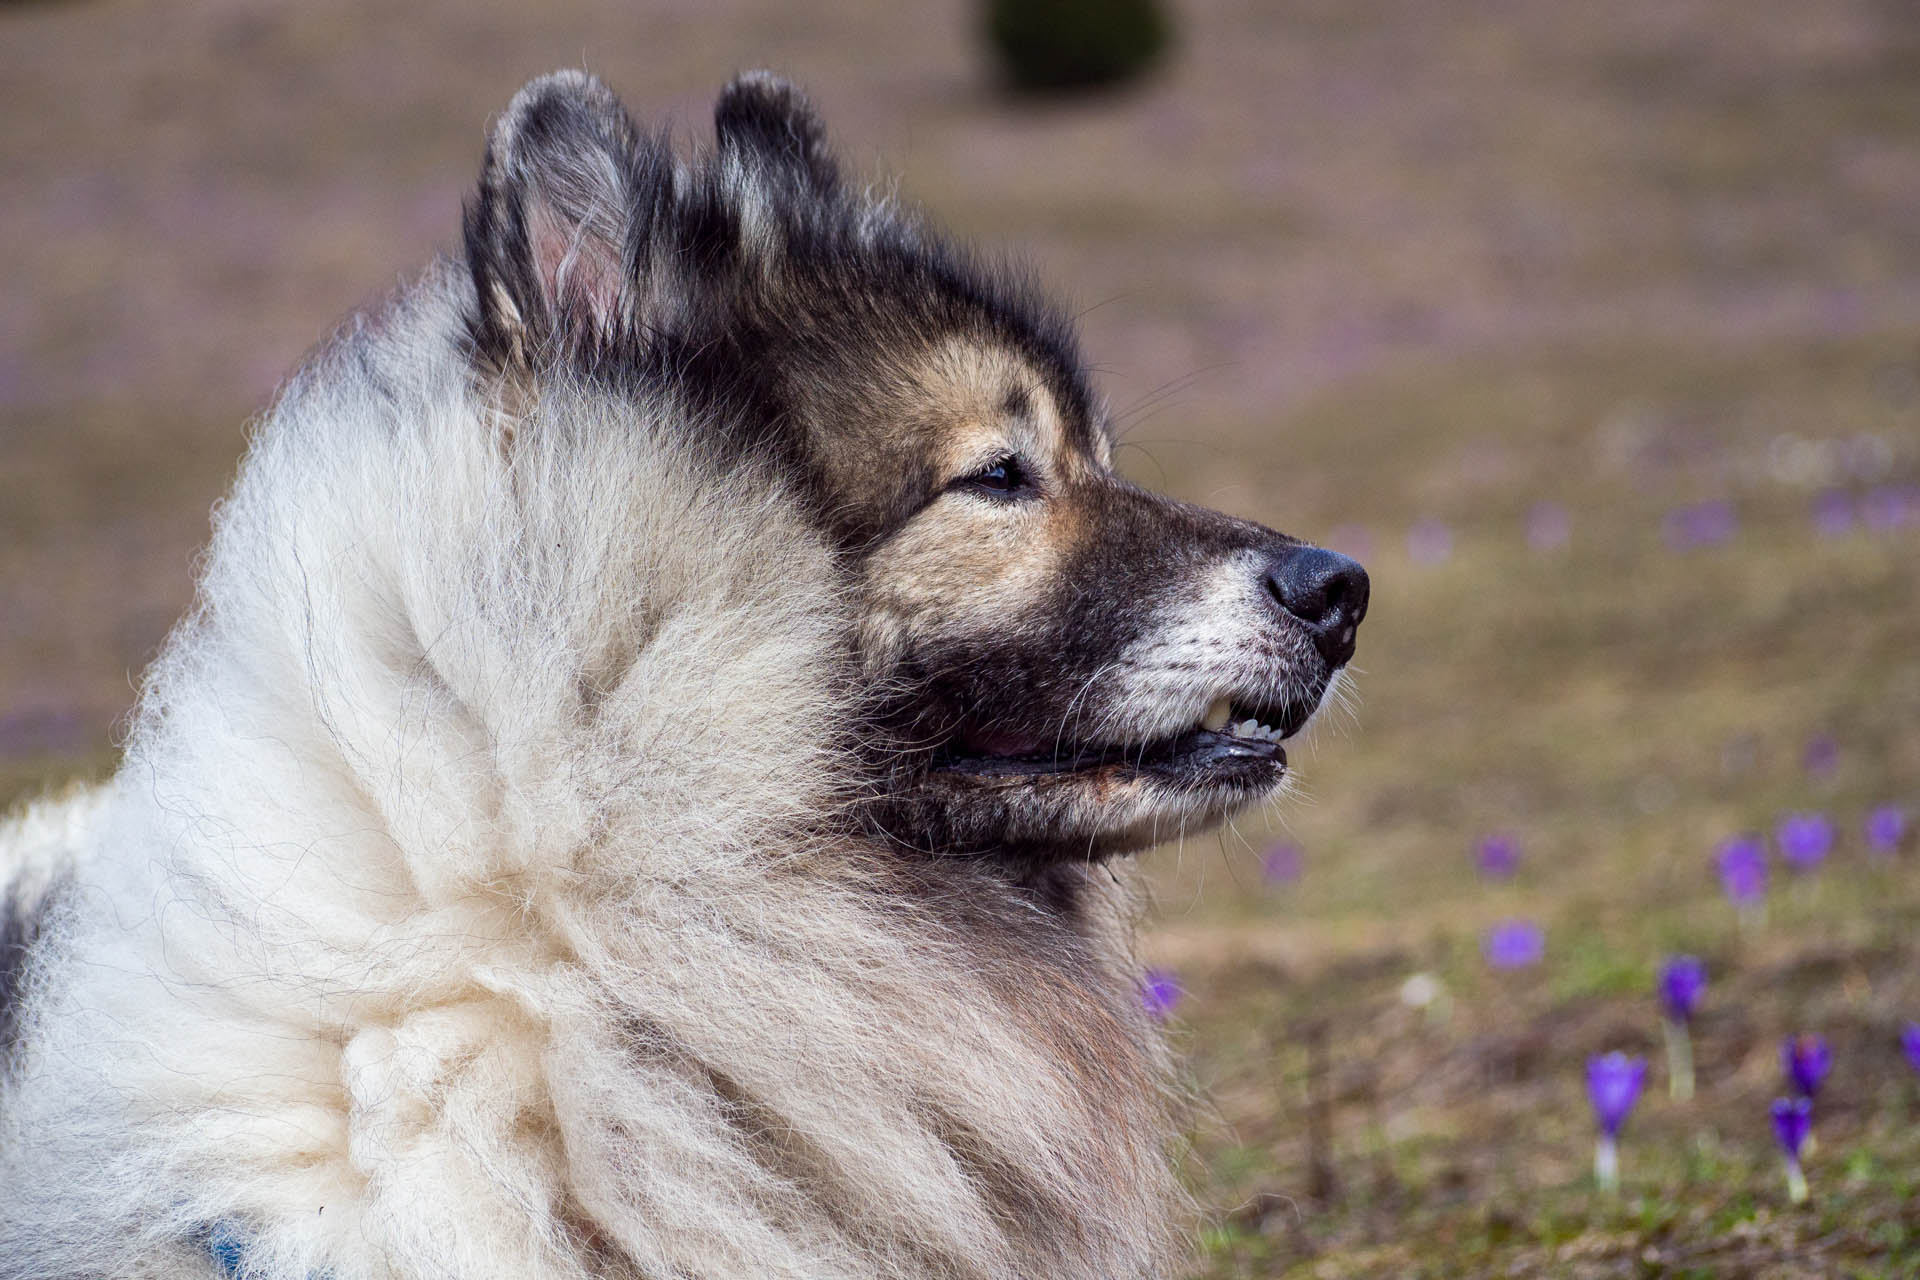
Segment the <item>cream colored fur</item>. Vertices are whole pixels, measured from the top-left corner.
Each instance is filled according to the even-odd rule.
[[[1127,894],[1104,868],[1086,873],[1087,920],[1070,929],[972,863],[906,863],[845,833],[854,688],[846,660],[850,619],[828,555],[769,471],[716,475],[686,443],[704,429],[668,402],[639,406],[554,386],[510,420],[471,376],[456,342],[466,276],[443,266],[389,307],[350,326],[296,378],[263,424],[218,523],[195,607],[148,678],[121,772],[102,788],[36,809],[0,835],[0,876],[49,899],[20,1042],[0,1097],[0,1277],[216,1276],[208,1232],[238,1240],[247,1277],[1140,1277],[1164,1273],[1172,1249],[1161,1052],[1134,995]]]

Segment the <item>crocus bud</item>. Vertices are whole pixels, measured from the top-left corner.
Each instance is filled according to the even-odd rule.
[[[1810,1100],[1814,1098],[1831,1067],[1831,1052],[1825,1037],[1809,1034],[1801,1034],[1786,1038],[1782,1043],[1781,1053],[1783,1070],[1795,1094]]]
[[[1528,967],[1539,963],[1544,957],[1544,932],[1538,924],[1528,920],[1510,919],[1498,923],[1489,930],[1484,940],[1483,950],[1488,963],[1496,968],[1511,969]]]
[[[1785,1156],[1790,1200],[1797,1205],[1807,1200],[1808,1190],[1801,1161],[1811,1130],[1812,1104],[1809,1098],[1803,1096],[1795,1098],[1779,1098],[1772,1103],[1771,1114],[1775,1136]]]
[[[1823,862],[1835,842],[1833,824],[1825,815],[1817,813],[1793,813],[1782,818],[1776,828],[1775,837],[1782,856],[1793,869],[1804,872],[1814,870]]]
[[[1764,849],[1759,837],[1743,835],[1725,840],[1717,850],[1716,861],[1726,895],[1736,907],[1745,909],[1757,905],[1766,895],[1768,875]]]
[[[1168,969],[1148,969],[1143,976],[1139,988],[1142,1003],[1149,1015],[1157,1021],[1165,1021],[1183,997],[1184,992],[1175,974]]]
[[[1588,1091],[1599,1129],[1595,1157],[1595,1178],[1602,1191],[1615,1191],[1618,1186],[1617,1138],[1621,1129],[1636,1103],[1644,1080],[1646,1061],[1617,1051],[1589,1058],[1587,1072]]]
[[[1658,989],[1663,1009],[1668,1019],[1685,1024],[1691,1021],[1706,987],[1706,973],[1704,965],[1698,958],[1687,955],[1676,955],[1668,958],[1661,969],[1658,981]]]

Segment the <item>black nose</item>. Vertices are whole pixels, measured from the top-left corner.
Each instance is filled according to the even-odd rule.
[[[1356,629],[1368,609],[1369,578],[1360,564],[1338,553],[1307,545],[1295,545],[1282,550],[1270,561],[1266,576],[1267,587],[1283,609],[1307,628],[1319,653],[1335,668],[1345,664],[1354,654]]]

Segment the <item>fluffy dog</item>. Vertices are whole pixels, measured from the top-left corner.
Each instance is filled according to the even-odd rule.
[[[684,161],[585,75],[533,82],[498,121],[465,226],[465,253],[347,325],[284,387],[219,514],[196,605],[148,676],[118,776],[20,815],[0,839],[9,904],[0,938],[0,1277],[33,1277],[1149,1277],[1179,1257],[1162,1048],[1137,996],[1129,895],[1107,860],[1213,822],[1280,785],[1284,751],[1351,653],[1368,588],[1358,565],[1252,524],[1141,492],[1111,473],[1109,434],[1064,319],[1007,272],[983,269],[909,213],[844,182],[805,99],[769,75],[741,77],[717,101],[717,149]]]

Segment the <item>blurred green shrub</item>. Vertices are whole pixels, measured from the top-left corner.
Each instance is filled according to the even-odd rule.
[[[1119,84],[1140,74],[1163,54],[1170,42],[1170,26],[1157,0],[987,0],[987,37],[1004,73],[1016,87],[1032,91],[1062,91]]]

